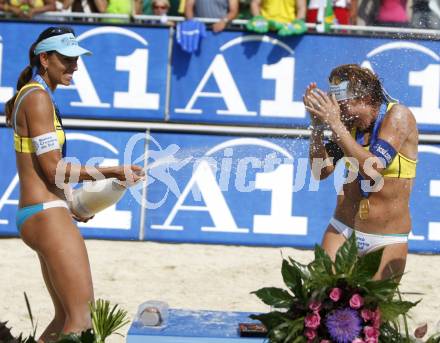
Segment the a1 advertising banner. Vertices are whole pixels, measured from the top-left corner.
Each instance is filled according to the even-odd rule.
[[[0,127],[0,135],[3,144],[0,145],[0,161],[2,161],[1,175],[0,180],[0,236],[15,236],[19,234],[16,228],[16,214],[18,205],[19,193],[19,180],[16,168],[15,153],[13,145],[13,131],[4,127]]]
[[[67,150],[68,159],[79,162],[84,165],[107,166],[137,164],[143,167],[146,139],[145,133],[141,133],[118,131],[77,131],[69,130],[67,134],[68,145]],[[110,207],[99,213],[91,220],[86,223],[78,223],[84,236],[88,238],[123,239],[139,239],[141,204],[137,195],[142,193],[143,185],[145,184],[141,183],[129,189],[124,196],[117,204]]]
[[[440,169],[436,166],[440,166],[440,145],[419,145],[417,173],[413,187],[413,193],[410,205],[413,224],[412,237],[413,241],[409,242],[414,251],[420,251],[440,253]]]
[[[149,136],[148,162],[153,166],[149,171],[147,195],[145,203],[146,218],[143,239],[174,242],[220,243],[230,244],[310,247],[319,242],[333,212],[337,194],[344,180],[344,164],[340,163],[332,176],[321,182],[314,180],[308,165],[308,139],[286,139],[154,133]],[[411,210],[413,221],[413,231],[410,236],[410,251],[437,252],[440,239],[440,172],[431,166],[440,163],[440,146],[420,146],[419,164],[411,201]]]
[[[68,143],[66,160],[73,163],[94,166],[110,166],[134,163],[143,165],[142,157],[145,150],[145,133],[134,142],[131,138],[137,134],[128,132],[94,131],[85,131],[67,130],[67,136]],[[141,207],[133,196],[139,192],[138,188],[142,188],[142,184],[128,191],[118,203],[97,214],[93,219],[86,223],[78,223],[83,235],[88,238],[123,239],[139,239],[139,234]],[[11,144],[5,144],[0,147],[0,159],[4,161],[0,181],[0,235],[11,236],[18,235],[15,223],[15,217],[17,210],[19,194],[19,182],[15,164],[15,154]],[[13,142],[12,129],[0,128],[0,136],[6,138],[8,142]]]
[[[309,247],[320,242],[322,234],[332,216],[337,194],[344,180],[344,164],[340,163],[332,176],[321,182],[312,179],[308,161],[308,140],[300,139],[266,138],[165,133],[148,133],[68,130],[67,134],[68,142],[68,160],[77,163],[106,166],[132,163],[142,165],[146,159],[148,176],[145,183],[131,188],[117,204],[96,215],[92,221],[78,224],[84,236],[90,238],[121,239],[140,239],[173,242],[222,243],[229,244]],[[435,166],[440,164],[440,145],[420,145],[417,171],[410,202],[413,229],[410,235],[410,250],[414,252],[429,252],[438,253],[440,237],[440,173]],[[17,236],[15,221],[19,195],[19,185],[12,145],[6,144],[0,147],[0,159],[4,161],[0,181],[0,236]],[[12,142],[12,130],[0,127],[0,136]],[[140,229],[142,216],[145,220],[141,234]]]
[[[300,37],[282,38],[276,36],[256,35],[239,32],[226,32],[221,34],[209,34],[202,42],[198,53],[190,55],[181,50],[177,43],[173,53],[170,110],[170,119],[174,121],[188,121],[261,125],[308,125],[309,121],[302,103],[302,96],[308,84],[314,80],[324,90],[328,89],[328,75],[333,68],[340,64],[357,63],[370,68],[378,74],[388,92],[412,110],[416,117],[420,129],[427,131],[440,131],[440,111],[439,107],[440,91],[440,48],[437,42],[425,40],[404,40],[362,37],[319,35],[308,34]]]
[[[72,85],[65,87],[60,86],[55,93],[56,102],[65,116],[95,119],[164,120],[166,80],[168,61],[169,30],[161,28],[142,28],[138,27],[75,25],[73,27],[80,45],[91,51],[94,55],[80,57],[78,61],[78,69],[73,75]],[[13,95],[19,74],[29,64],[28,57],[29,48],[43,30],[49,26],[48,24],[2,22],[0,26],[0,111],[3,111],[4,103]]]
[[[389,93],[411,109],[415,115],[420,129],[425,132],[440,132],[440,49],[436,42],[427,40],[404,40],[364,37],[321,35],[308,34],[300,37],[281,38],[274,35],[257,35],[241,32],[209,33],[202,41],[198,53],[188,55],[174,42],[171,66],[168,61],[170,30],[166,28],[123,26],[74,25],[80,44],[93,52],[92,56],[81,57],[71,86],[59,88],[54,95],[59,106],[65,116],[98,119],[165,120],[165,113],[169,113],[169,120],[176,121],[277,126],[308,126],[309,120],[302,103],[302,95],[309,82],[315,81],[326,91],[328,74],[337,64],[358,63],[374,70],[380,77]],[[13,93],[19,73],[28,63],[28,48],[47,24],[2,22],[0,26],[0,112]],[[171,69],[171,79],[167,78],[167,68]]]

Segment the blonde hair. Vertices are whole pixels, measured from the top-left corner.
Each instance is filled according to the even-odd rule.
[[[151,4],[152,4],[153,7],[154,5],[154,4],[159,2],[160,3],[164,3],[168,8],[170,7],[170,3],[169,0],[153,0]]]

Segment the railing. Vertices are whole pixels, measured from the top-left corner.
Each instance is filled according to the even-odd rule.
[[[170,123],[142,121],[92,120],[94,119],[79,119],[67,118],[63,120],[63,125],[68,128],[97,129],[110,129],[142,131],[148,130],[163,131],[172,131],[186,133],[197,133],[234,135],[257,136],[286,137],[310,137],[311,133],[310,129],[290,128],[258,127],[248,126],[217,125],[205,124]],[[436,143],[440,143],[440,134],[419,134],[419,142],[427,144]],[[0,115],[0,126],[5,126],[5,117]],[[330,136],[331,132],[325,131],[326,136]]]

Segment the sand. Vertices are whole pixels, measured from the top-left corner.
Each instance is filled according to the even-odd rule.
[[[264,305],[250,292],[265,286],[283,286],[280,272],[281,252],[285,256],[291,256],[304,264],[312,260],[312,251],[289,248],[265,248],[234,246],[181,244],[166,244],[160,243],[86,240],[93,273],[96,298],[103,298],[119,304],[133,317],[139,304],[147,300],[164,300],[173,308],[242,311],[269,311],[268,306]],[[28,317],[23,294],[24,290],[28,294],[34,315],[38,322],[37,333],[41,332],[51,319],[52,313],[52,306],[41,275],[37,257],[20,239],[0,239],[0,320],[9,322],[14,334],[22,332],[26,335],[31,332],[31,325]],[[407,271],[402,281],[401,290],[405,293],[421,293],[419,294],[406,294],[405,298],[412,301],[422,298],[422,302],[411,313],[413,317],[410,321],[411,327],[424,322],[428,322],[430,334],[437,328],[440,310],[440,301],[434,291],[440,283],[440,255],[419,255],[411,254],[408,258]],[[109,342],[125,342],[124,338],[113,335]],[[127,325],[121,331],[124,335],[128,329]]]

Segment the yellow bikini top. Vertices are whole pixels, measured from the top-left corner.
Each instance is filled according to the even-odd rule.
[[[23,153],[34,153],[35,149],[32,143],[32,139],[29,137],[22,137],[16,133],[16,118],[18,111],[20,105],[23,99],[30,93],[35,90],[39,88],[44,90],[44,88],[41,84],[37,83],[29,83],[22,87],[19,92],[15,101],[14,106],[13,118],[14,124],[14,143],[15,151]],[[65,134],[61,124],[58,119],[54,106],[53,108],[53,120],[54,126],[60,147],[62,149],[65,142]]]
[[[409,158],[398,152],[392,161],[387,168],[380,173],[385,177],[400,178],[409,178],[407,179],[415,178],[416,174],[416,169],[417,161]],[[351,130],[351,134],[354,139],[356,139],[356,128]],[[385,111],[389,111],[395,103],[389,103]],[[349,168],[351,167],[349,162],[347,160],[346,167]],[[369,145],[365,146],[364,145],[364,149],[368,151],[369,149]],[[370,139],[371,142],[371,136]]]

